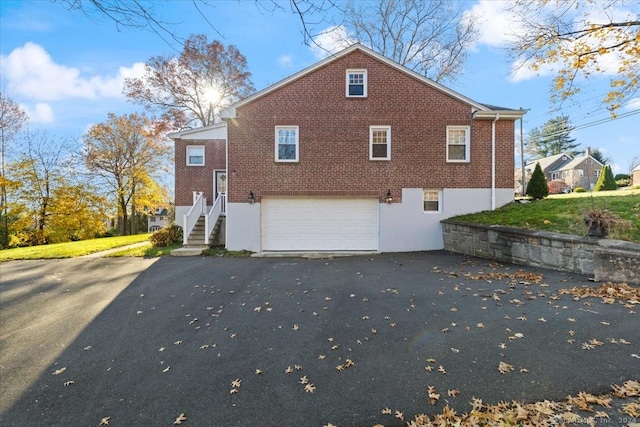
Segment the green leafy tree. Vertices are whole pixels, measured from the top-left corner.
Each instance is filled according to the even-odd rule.
[[[9,148],[11,144],[16,138],[25,123],[29,119],[27,115],[13,99],[6,95],[5,91],[0,91],[0,204],[2,224],[0,230],[0,248],[8,246],[9,242],[10,215],[9,210],[9,200],[8,195],[10,191],[20,187],[19,182],[8,179],[7,172],[7,160]]]
[[[527,185],[526,194],[531,197],[535,200],[542,199],[549,195],[549,190],[547,182],[543,172],[539,163],[537,163],[533,173]]]
[[[558,154],[565,153],[572,155],[576,153],[576,148],[580,145],[576,141],[570,134],[573,128],[570,123],[569,118],[565,116],[559,116],[548,121],[543,125],[541,129],[535,128],[530,131],[527,139],[527,152],[537,158],[542,158]]]
[[[617,189],[617,184],[615,180],[610,166],[606,165],[602,167],[599,178],[594,187],[594,191],[608,191]]]

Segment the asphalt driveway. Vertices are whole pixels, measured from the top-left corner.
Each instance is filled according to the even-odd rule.
[[[2,426],[168,426],[177,423],[196,426],[341,426],[404,425],[418,413],[440,413],[446,405],[460,413],[470,411],[473,397],[489,404],[514,401],[560,400],[583,391],[595,394],[611,392],[611,385],[640,379],[640,320],[635,303],[588,298],[578,299],[560,289],[596,285],[585,276],[491,262],[438,251],[328,259],[233,258],[91,259],[11,262],[0,264],[0,366]],[[623,425],[639,421],[620,413],[606,421],[608,425]]]

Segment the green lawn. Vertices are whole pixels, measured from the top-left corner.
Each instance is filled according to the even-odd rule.
[[[485,211],[479,213],[459,216],[451,219],[473,222],[488,225],[500,225],[537,230],[541,230],[566,234],[586,235],[586,227],[582,218],[584,212],[595,207],[605,209],[631,222],[636,226],[629,230],[612,230],[609,237],[624,240],[640,243],[640,189],[632,190],[586,193],[574,193],[566,195],[555,195],[545,199],[523,204],[513,203],[493,211]]]
[[[124,246],[135,243],[147,241],[151,234],[137,234],[139,235],[110,237],[97,239],[55,244],[26,247],[0,250],[0,262],[11,260],[70,258]]]

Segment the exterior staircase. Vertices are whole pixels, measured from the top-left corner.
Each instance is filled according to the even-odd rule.
[[[171,251],[171,256],[196,256],[201,255],[204,250],[208,249],[210,245],[205,244],[205,218],[202,214],[198,219],[191,233],[187,239],[187,243],[180,248]],[[215,244],[217,237],[222,226],[224,217],[220,217],[214,227],[209,240],[212,244],[211,245]]]

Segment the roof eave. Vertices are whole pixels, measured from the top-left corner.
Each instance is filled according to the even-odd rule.
[[[486,119],[500,119],[515,120],[520,119],[526,114],[526,110],[478,110],[473,113],[473,118],[481,120]]]

